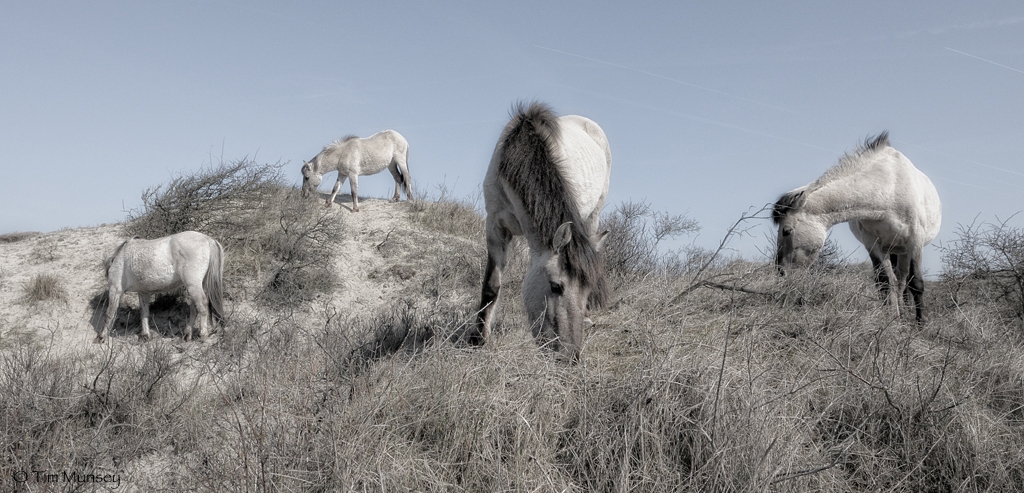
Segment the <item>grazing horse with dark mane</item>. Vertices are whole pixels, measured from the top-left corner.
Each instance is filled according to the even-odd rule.
[[[499,138],[483,184],[486,212],[487,257],[476,329],[467,339],[474,344],[483,344],[489,338],[501,285],[501,273],[506,264],[508,246],[514,235],[524,236],[529,246],[530,262],[523,284],[523,298],[535,339],[541,346],[561,351],[573,361],[579,360],[588,310],[602,308],[611,293],[605,275],[603,256],[599,252],[607,232],[598,233],[599,217],[606,198],[609,182],[611,157],[607,139],[602,129],[590,119],[573,115],[557,117],[547,105],[536,102],[527,106],[521,103],[514,107],[512,117]]]
[[[405,138],[394,130],[384,130],[366,138],[360,138],[350,135],[325,146],[321,152],[308,162],[304,162],[301,170],[303,177],[302,192],[305,197],[316,191],[321,182],[323,174],[333,171],[338,171],[337,180],[325,205],[330,207],[346,178],[349,180],[353,203],[352,212],[358,212],[358,176],[376,174],[387,168],[391,173],[395,181],[395,191],[391,202],[400,201],[400,189],[404,187],[407,199],[412,199],[410,176],[407,165],[409,146]]]
[[[109,286],[109,295],[105,324],[94,342],[101,343],[105,341],[114,322],[122,294],[126,292],[138,292],[141,312],[141,339],[145,340],[150,338],[149,324],[151,295],[184,287],[194,308],[184,332],[184,340],[191,340],[193,327],[198,321],[200,338],[206,338],[214,316],[223,320],[222,295],[222,284],[224,255],[223,248],[219,242],[199,232],[187,231],[153,240],[132,238],[119,245],[112,256],[105,262],[106,274]]]
[[[917,323],[923,323],[922,299],[924,288],[921,266],[922,248],[937,236],[941,221],[941,204],[937,191],[927,176],[917,169],[903,154],[891,147],[887,132],[883,132],[876,137],[868,139],[852,153],[845,154],[837,164],[812,183],[782,195],[774,205],[772,220],[778,227],[776,262],[781,274],[790,266],[806,266],[816,259],[825,241],[828,228],[846,221],[854,235],[867,249],[875,271],[876,280],[884,296],[898,313],[902,297],[914,307]]]

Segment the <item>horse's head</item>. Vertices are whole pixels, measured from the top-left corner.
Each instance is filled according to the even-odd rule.
[[[304,162],[301,171],[303,177],[302,188],[302,193],[303,197],[308,197],[311,193],[315,193],[321,182],[322,178],[322,174],[318,173],[313,163],[314,162]]]
[[[558,228],[552,241],[551,249],[532,256],[530,266],[525,276],[523,288],[524,301],[534,337],[541,339],[541,344],[548,344],[551,349],[564,351],[574,362],[578,359],[582,344],[588,310],[588,302],[593,286],[583,283],[579,277],[571,275],[566,266],[567,256],[563,253],[572,239],[573,230],[567,221]],[[600,250],[607,232],[592,237],[596,249]]]
[[[807,197],[802,189],[782,195],[775,205],[772,216],[773,222],[778,225],[777,246],[775,263],[780,275],[784,275],[787,267],[806,267],[816,260],[827,238],[827,226],[814,215],[809,213],[802,209]]]

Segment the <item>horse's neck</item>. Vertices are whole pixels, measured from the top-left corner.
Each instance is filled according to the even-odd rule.
[[[330,172],[338,170],[343,155],[350,142],[347,142],[339,146],[321,154],[317,159],[317,172],[322,175]]]
[[[819,218],[828,227],[853,220],[878,220],[886,217],[884,208],[870,200],[871,193],[860,190],[845,180],[836,180],[809,192],[803,208],[806,212]]]

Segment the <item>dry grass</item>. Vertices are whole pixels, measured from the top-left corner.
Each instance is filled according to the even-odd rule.
[[[61,279],[53,274],[45,273],[32,276],[28,282],[24,285],[24,300],[29,303],[37,303],[51,301],[61,303],[67,303],[68,299],[68,293],[62,283]]]
[[[116,344],[87,358],[68,357],[28,343],[3,350],[0,367],[0,441],[11,444],[0,470],[97,470],[121,473],[125,482],[138,490],[329,491],[1016,491],[1024,479],[1024,339],[1007,325],[1008,317],[984,312],[993,302],[947,279],[927,286],[928,323],[920,328],[879,302],[868,266],[837,263],[779,278],[770,266],[695,251],[667,258],[651,246],[660,225],[684,224],[670,216],[637,214],[640,236],[619,239],[622,254],[608,255],[616,263],[617,301],[596,317],[579,365],[568,367],[530,341],[518,296],[527,255],[518,244],[505,274],[497,337],[483,348],[462,347],[457,336],[473,318],[483,254],[482,221],[467,204],[445,199],[442,203],[418,202],[398,211],[410,218],[405,230],[375,238],[376,251],[399,269],[383,269],[372,275],[402,285],[400,302],[359,312],[306,302],[311,318],[263,308],[237,313],[212,344],[184,344],[164,339],[141,345]],[[254,288],[234,288],[238,295],[260,300],[267,275],[238,279]],[[315,243],[317,218],[283,229]],[[942,303],[956,290],[960,305]]]
[[[337,284],[337,275],[328,266],[334,257],[334,248],[344,235],[345,229],[338,216],[309,200],[301,200],[297,190],[285,186],[280,165],[261,164],[245,159],[174,177],[170,183],[145,190],[141,208],[131,212],[125,226],[126,235],[155,238],[189,230],[197,230],[217,239],[224,245],[229,260],[225,263],[225,285],[247,292],[228,293],[237,297],[258,297],[262,302],[277,306],[308,302],[317,295],[332,290]]]
[[[36,232],[14,232],[12,233],[0,234],[0,244],[7,243],[14,243],[33,238],[38,236],[42,233]]]

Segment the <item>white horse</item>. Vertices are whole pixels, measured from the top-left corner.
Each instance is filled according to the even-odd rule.
[[[132,238],[122,243],[105,263],[106,275],[109,285],[109,297],[105,324],[94,342],[101,343],[105,341],[114,322],[122,294],[126,292],[138,292],[142,319],[140,338],[149,340],[149,307],[153,294],[169,291],[184,286],[194,308],[184,334],[185,341],[192,338],[192,327],[198,319],[200,339],[208,336],[212,315],[223,320],[222,296],[223,248],[219,242],[199,232],[188,231],[153,240]]]
[[[778,228],[776,263],[782,274],[789,266],[806,266],[816,259],[825,241],[828,228],[847,221],[853,234],[868,250],[882,293],[898,312],[901,299],[906,296],[915,309],[916,321],[923,322],[922,300],[924,285],[921,268],[922,248],[938,235],[941,221],[941,204],[937,191],[928,177],[921,172],[901,153],[890,146],[887,131],[867,140],[852,153],[844,155],[837,164],[812,183],[782,195],[775,204],[772,217]]]
[[[471,344],[483,344],[489,338],[501,283],[501,273],[506,264],[508,245],[514,235],[524,235],[530,250],[530,264],[523,283],[523,298],[535,339],[543,346],[562,351],[573,361],[578,360],[589,308],[600,308],[606,301],[610,292],[605,278],[604,261],[599,252],[607,231],[598,234],[598,221],[608,191],[611,157],[607,139],[602,129],[592,120],[576,115],[558,117],[544,104],[534,103],[529,106],[517,105],[495,148],[483,186],[487,214],[486,231],[488,253],[475,333],[470,333],[467,338]]]
[[[376,174],[387,168],[391,173],[395,181],[395,190],[392,202],[400,201],[400,190],[403,186],[408,200],[412,197],[410,177],[407,165],[409,148],[408,143],[404,137],[394,130],[384,130],[366,138],[361,138],[351,135],[338,140],[328,145],[309,162],[304,162],[301,170],[303,177],[302,191],[304,196],[314,193],[321,182],[323,174],[333,171],[338,171],[337,180],[325,205],[329,207],[333,202],[345,179],[349,178],[354,212],[358,212],[358,176]]]

